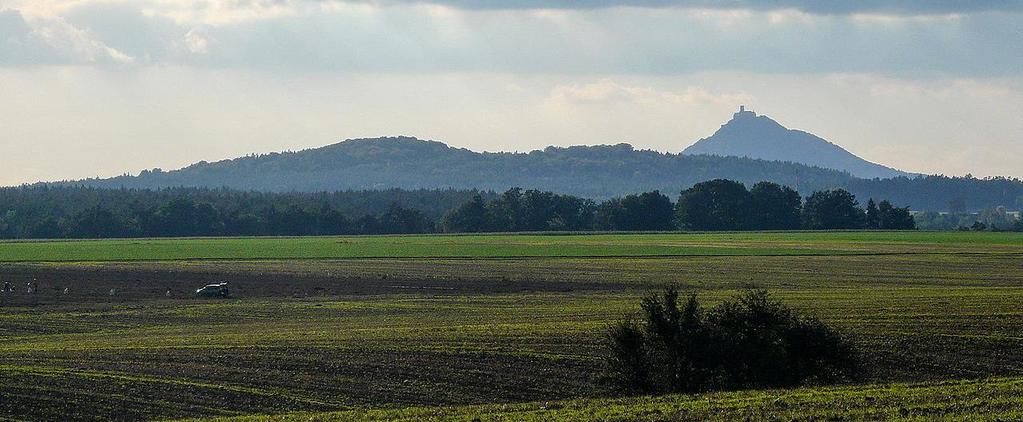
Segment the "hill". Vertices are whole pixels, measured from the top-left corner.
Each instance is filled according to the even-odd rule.
[[[432,188],[477,189],[502,191],[512,187],[536,188],[594,198],[603,198],[651,189],[677,193],[683,186],[714,178],[730,178],[748,183],[764,180],[776,180],[791,185],[810,183],[812,187],[838,185],[849,179],[849,175],[837,171],[794,164],[737,158],[687,156],[635,149],[629,144],[588,146],[552,147],[527,153],[482,153],[409,137],[386,137],[369,139],[353,139],[315,149],[244,157],[212,163],[201,162],[176,171],[144,171],[136,177],[127,176],[70,183],[100,187],[155,188],[182,186],[189,187],[227,187],[246,190],[271,191],[320,191],[377,189],[397,187],[407,189]]]
[[[741,107],[738,113],[711,136],[700,140],[684,150],[683,154],[694,155],[699,154],[756,158],[768,160],[787,161],[845,171],[856,177],[867,178],[888,178],[913,175],[908,173],[864,160],[839,146],[810,133],[798,130],[789,129],[767,117]]]
[[[840,187],[848,189],[864,201],[868,198],[886,198],[899,206],[909,206],[916,210],[945,210],[952,199],[960,199],[963,207],[974,210],[999,205],[1015,208],[1023,193],[1023,184],[1019,180],[959,178],[937,176],[882,179],[862,179],[840,171],[795,163],[748,158],[677,154],[635,149],[629,144],[545,148],[525,153],[482,153],[409,137],[386,137],[369,139],[353,139],[319,148],[300,151],[255,155],[211,163],[201,162],[175,171],[147,170],[136,176],[61,182],[55,185],[112,188],[220,187],[269,192],[308,192],[400,188],[405,189],[476,189],[502,191],[512,187],[534,188],[598,199],[657,189],[672,195],[698,182],[718,178],[737,180],[749,186],[763,180],[786,184],[806,195],[813,191]]]

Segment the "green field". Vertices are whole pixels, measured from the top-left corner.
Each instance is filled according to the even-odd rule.
[[[1008,233],[839,232],[833,233],[781,233],[421,236],[312,238],[134,240],[0,243],[0,281],[13,281],[19,291],[0,297],[0,419],[159,419],[280,415],[286,419],[530,419],[672,419],[915,418],[958,418],[978,414],[1010,420],[1020,418],[1023,364],[1023,235]],[[599,379],[602,334],[609,323],[638,308],[638,299],[667,282],[697,291],[710,305],[747,286],[768,287],[781,301],[818,316],[850,334],[864,352],[867,371],[857,385],[807,389],[619,399]],[[229,300],[199,300],[189,293],[200,285],[230,279],[235,297]],[[33,279],[40,289],[31,296],[21,290]]]
[[[124,261],[205,260],[395,258],[453,258],[671,256],[812,255],[900,253],[967,252],[978,246],[989,252],[1018,252],[1022,237],[1017,233],[909,232],[842,232],[826,233],[777,232],[773,233],[704,233],[674,234],[450,235],[260,238],[136,239],[126,240],[62,241],[21,241],[0,243],[0,262],[63,261]]]
[[[633,420],[721,421],[750,420],[941,420],[1023,420],[1023,379],[1008,378],[971,381],[876,385],[832,388],[810,388],[794,390],[775,390],[697,395],[676,395],[614,399],[583,399],[571,401],[452,407],[425,407],[391,410],[364,410],[276,415],[270,421],[425,421],[460,420],[470,421]],[[234,421],[268,420],[265,416],[223,419]]]

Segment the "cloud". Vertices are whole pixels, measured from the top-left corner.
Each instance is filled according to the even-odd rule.
[[[91,34],[68,23],[62,17],[30,22],[17,10],[0,10],[0,65],[72,64],[83,63],[107,63],[130,64],[135,61],[132,57],[95,39]]]
[[[741,71],[765,73],[868,73],[904,77],[981,77],[1019,75],[1023,70],[1023,35],[1019,23],[1023,13],[1001,3],[899,2],[902,11],[925,11],[929,14],[892,14],[884,2],[809,2],[783,1],[758,3],[741,1],[719,3],[650,1],[612,8],[625,2],[583,0],[582,4],[554,3],[559,9],[531,9],[542,2],[407,1],[193,0],[79,0],[73,3],[44,0],[14,4],[23,9],[5,11],[0,26],[5,42],[0,65],[68,63],[158,65],[176,65],[215,68],[241,68],[291,74],[323,72],[497,72],[551,74],[683,74],[712,71]],[[846,12],[826,15],[811,9],[823,3]]]
[[[33,33],[37,35],[48,45],[63,55],[68,62],[100,63],[105,62],[121,64],[131,64],[135,62],[134,58],[123,52],[109,46],[93,37],[90,33],[74,26],[61,19],[52,19],[34,28]]]
[[[18,10],[0,10],[0,63],[9,65],[36,62],[45,62],[48,58],[45,52],[45,44],[32,34],[32,30]]]
[[[1023,2],[991,0],[959,1],[953,0],[904,0],[900,1],[880,0],[835,1],[831,0],[654,0],[365,0],[364,3],[379,4],[438,4],[467,9],[594,9],[618,7],[662,8],[719,9],[743,9],[761,11],[791,9],[809,13],[830,15],[841,14],[873,13],[907,15],[952,14],[994,11],[1023,11]]]
[[[190,52],[198,54],[206,54],[209,52],[210,40],[203,34],[201,30],[196,29],[192,29],[185,34],[184,39],[184,47]]]
[[[313,0],[174,0],[168,1],[158,0],[149,2],[142,10],[146,15],[170,18],[176,22],[185,24],[199,22],[210,25],[226,25],[244,22],[279,18],[322,11],[337,3],[333,1]]]
[[[626,103],[637,105],[711,105],[716,106],[725,105],[730,107],[736,105],[751,102],[752,97],[744,93],[735,93],[713,94],[703,87],[691,86],[682,92],[662,91],[650,87],[622,85],[610,79],[602,79],[595,82],[584,84],[559,85],[552,89],[550,94],[544,102],[549,106]]]
[[[280,17],[304,13],[364,6],[376,8],[413,5],[437,6],[465,10],[588,10],[617,8],[734,10],[767,11],[792,10],[818,15],[848,15],[861,14],[902,16],[964,14],[991,12],[1023,12],[1023,2],[1008,0],[974,0],[970,1],[952,0],[864,0],[848,1],[826,0],[135,0],[131,2],[143,6],[146,14],[169,17],[179,22],[198,22],[221,24]],[[70,8],[111,1],[107,0],[7,0],[11,8],[27,10],[34,14],[58,14]]]

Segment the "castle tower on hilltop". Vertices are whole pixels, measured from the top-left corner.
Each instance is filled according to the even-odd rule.
[[[739,111],[733,114],[733,119],[748,117],[756,117],[756,113],[751,110],[746,110],[745,105],[740,105],[739,107]]]

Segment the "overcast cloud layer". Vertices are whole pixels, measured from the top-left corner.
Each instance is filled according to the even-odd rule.
[[[965,13],[983,11],[1016,11],[1023,10],[1021,3],[1013,1],[981,0],[972,1],[952,0],[910,0],[894,1],[872,0],[738,0],[641,0],[637,1],[603,0],[446,0],[435,1],[414,0],[366,1],[371,4],[439,4],[468,9],[535,9],[539,8],[558,9],[590,9],[616,7],[686,8],[767,10],[790,9],[819,14],[884,13],[913,15],[928,14]]]
[[[630,142],[637,146],[675,152],[713,131],[742,102],[789,125],[813,131],[871,160],[912,171],[1023,176],[1023,128],[1017,115],[1023,104],[1023,2],[1013,1],[779,1],[514,1],[451,0],[425,1],[148,0],[0,1],[0,134],[5,141],[0,184],[118,174],[255,152],[317,146],[350,137],[402,134],[435,138],[459,146],[492,150],[522,150],[549,145]]]
[[[801,10],[818,10],[792,2],[793,9],[701,9],[677,7],[601,7],[590,9],[526,9],[526,3],[455,1],[453,6],[422,3],[384,2],[384,6],[366,3],[262,1],[240,2],[80,1],[66,4],[28,3],[22,8],[0,11],[0,61],[3,65],[64,64],[148,65],[169,64],[219,68],[241,68],[288,72],[323,71],[402,72],[510,72],[600,74],[616,73],[675,74],[720,70],[778,73],[862,72],[908,76],[996,76],[1018,73],[1023,66],[1023,28],[1017,11],[1000,11],[993,3],[969,2],[960,10],[944,2],[903,2],[900,10],[927,14],[861,14],[813,15]],[[515,10],[479,10],[473,6],[497,6],[516,4]],[[874,2],[861,2],[864,10],[885,9]],[[857,2],[820,2],[836,5],[835,12]],[[613,3],[592,1],[581,6],[609,5]],[[1001,3],[1004,10],[1023,2]],[[639,2],[644,5],[675,2]]]

